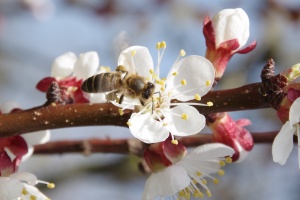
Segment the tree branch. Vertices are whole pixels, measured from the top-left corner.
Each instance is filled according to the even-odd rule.
[[[45,144],[36,145],[34,148],[34,154],[54,154],[77,153],[83,153],[84,155],[88,155],[92,153],[113,153],[126,154],[131,153],[137,155],[143,155],[143,143],[137,139],[118,139],[114,140],[110,139],[88,139],[86,140],[67,140],[63,141],[49,142]],[[179,139],[180,142],[187,147],[195,147],[204,144],[212,142],[212,135],[203,133],[196,136],[184,137]],[[273,131],[271,132],[252,133],[253,139],[256,144],[261,143],[272,143],[278,131]]]
[[[42,106],[22,111],[15,113],[0,115],[0,138],[18,134],[20,134],[42,130],[69,127],[85,126],[108,125],[122,126],[127,127],[126,121],[127,122],[131,114],[132,110],[125,110],[124,115],[120,116],[119,112],[117,107],[109,103],[104,103],[100,104],[79,104]],[[219,112],[243,110],[266,108],[270,106],[269,105],[265,97],[259,93],[259,88],[262,86],[261,83],[255,83],[236,88],[227,90],[213,91],[204,96],[200,102],[205,103],[209,101],[213,102],[214,106],[210,107],[206,106],[196,106],[200,113],[207,114]],[[197,102],[196,100],[190,102]]]

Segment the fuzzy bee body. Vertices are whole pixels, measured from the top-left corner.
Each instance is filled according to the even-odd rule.
[[[123,101],[123,97],[138,98],[142,105],[146,105],[150,100],[154,94],[155,86],[153,83],[149,82],[143,77],[135,73],[129,73],[124,66],[121,65],[117,67],[116,71],[112,72],[107,72],[95,75],[86,79],[83,83],[81,87],[82,90],[88,93],[108,93],[107,98],[108,100],[112,100],[116,99],[117,94],[121,94],[119,101],[120,105]]]

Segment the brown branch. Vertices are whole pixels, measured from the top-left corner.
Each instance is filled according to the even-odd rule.
[[[114,140],[110,139],[90,139],[86,140],[69,140],[63,141],[49,142],[45,144],[37,145],[35,147],[34,154],[53,154],[76,153],[83,153],[84,155],[88,155],[92,153],[114,153],[125,154],[132,153],[136,155],[142,155],[143,151],[143,146],[142,142],[137,139],[118,139]],[[212,134],[200,134],[197,136],[184,137],[178,140],[187,147],[193,147],[212,142]],[[273,131],[271,132],[252,133],[253,139],[256,144],[261,143],[272,143],[278,131]]]
[[[131,111],[128,110],[124,112],[124,115],[120,116],[117,107],[109,103],[105,103],[101,104],[81,104],[59,105],[51,105],[44,107],[38,107],[22,111],[15,113],[0,115],[0,138],[13,135],[26,133],[41,130],[62,128],[69,127],[85,126],[106,125],[124,126],[127,127],[126,123],[131,115]],[[254,83],[237,88],[219,91],[213,91],[204,96],[200,102],[205,103],[209,101],[213,102],[214,106],[210,107],[204,106],[196,106],[200,113],[205,114],[220,112],[242,110],[266,108],[270,107],[265,98],[259,93],[260,83]]]

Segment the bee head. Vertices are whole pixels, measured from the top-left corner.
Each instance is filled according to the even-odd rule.
[[[146,100],[147,100],[154,94],[155,86],[153,83],[149,82],[148,82],[146,86],[144,92],[143,90],[142,97]]]

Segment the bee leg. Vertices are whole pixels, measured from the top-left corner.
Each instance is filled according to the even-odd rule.
[[[141,99],[139,99],[141,104],[143,105],[141,106],[145,106],[144,100],[143,102]]]
[[[119,102],[119,104],[122,104],[124,98],[124,94],[123,93],[120,97]]]
[[[121,74],[125,73],[125,75],[123,79],[125,79],[125,78],[128,74],[129,73],[125,66],[121,65],[119,65],[116,69],[116,71],[123,73]]]

